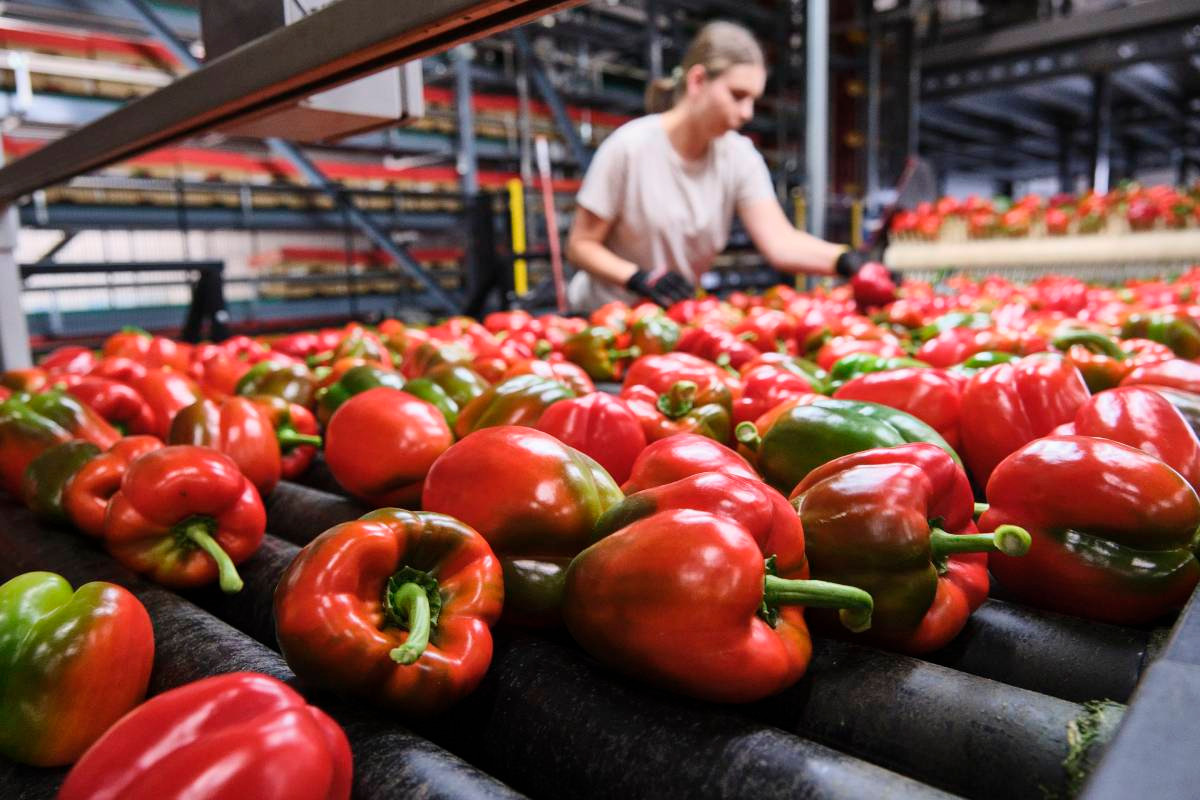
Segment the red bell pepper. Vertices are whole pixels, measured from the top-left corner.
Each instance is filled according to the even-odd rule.
[[[288,664],[305,683],[364,699],[395,712],[422,715],[437,713],[472,691],[484,676],[492,655],[490,627],[500,616],[505,591],[500,564],[481,534],[456,519],[436,513],[383,509],[328,530],[304,548],[284,573],[274,596],[277,637]]]
[[[706,436],[684,433],[651,443],[645,448],[634,462],[629,479],[622,485],[622,491],[627,495],[677,481],[695,474],[711,472],[761,481],[760,477],[742,456],[730,448],[718,443]]]
[[[156,417],[149,404],[136,389],[125,383],[93,375],[68,374],[58,379],[72,395],[88,406],[121,432],[134,435],[151,434],[155,431]]]
[[[875,601],[874,625],[865,638],[914,655],[942,648],[962,630],[970,614],[986,599],[989,586],[985,553],[998,548],[1011,555],[1021,555],[1029,549],[1030,533],[1011,525],[1001,526],[992,534],[973,534],[974,501],[966,475],[947,453],[934,445],[917,443],[850,454],[813,469],[791,494],[804,526],[811,571],[815,578],[851,584],[870,592]]]
[[[518,425],[534,426],[545,411],[555,403],[575,396],[574,392],[564,383],[530,374],[517,376],[490,387],[462,408],[456,424],[455,433],[460,438],[484,427]]]
[[[244,397],[231,397],[220,403],[210,400],[202,400],[181,410],[175,417],[166,440],[168,444],[210,447],[230,457],[263,497],[268,496],[281,479],[280,446],[275,437],[273,423],[259,406]]]
[[[960,450],[961,394],[966,382],[964,377],[939,369],[903,368],[889,371],[864,374],[850,380],[837,389],[832,396],[837,399],[864,401],[888,406],[908,413],[924,422],[939,433],[954,450]]]
[[[339,407],[330,420],[325,437],[325,459],[333,475],[344,489],[367,504],[377,507],[415,505],[421,496],[423,482],[432,465],[453,443],[453,436],[442,413],[433,405],[405,392],[388,387],[378,387],[353,396]]]
[[[499,557],[504,572],[505,592],[504,617],[511,622],[543,626],[555,624],[559,617],[563,573],[570,559],[592,541],[594,525],[601,514],[623,498],[616,484],[598,463],[549,435],[528,427],[502,426],[479,430],[452,446],[434,463],[425,482],[421,505],[425,510],[447,514],[477,529]]]
[[[235,357],[217,345],[202,345],[197,347],[189,373],[208,394],[215,396],[226,396],[235,394],[238,382],[248,373],[255,363]]]
[[[856,303],[860,310],[881,307],[893,302],[896,298],[897,287],[886,267],[878,262],[868,262],[862,266],[850,281]]]
[[[58,376],[69,374],[85,375],[91,371],[99,361],[95,352],[85,347],[73,346],[66,346],[57,348],[48,354],[37,365],[49,375]]]
[[[209,448],[181,445],[153,450],[134,459],[127,468],[117,492],[112,496],[106,513],[104,543],[109,552],[125,566],[173,589],[206,585],[217,578],[223,592],[239,592],[243,585],[235,566],[250,557],[260,547],[265,531],[266,513],[257,491],[229,457]]]
[[[120,487],[122,479],[129,464],[140,455],[162,447],[163,443],[154,436],[129,436],[120,440],[108,450],[84,464],[64,488],[62,497],[63,509],[76,528],[87,535],[98,538],[103,537],[106,510],[110,499]]]
[[[1121,385],[1126,386],[1132,385],[1149,384],[1169,387],[1200,394],[1200,363],[1174,358],[1167,360],[1135,367],[1122,380]]]
[[[91,581],[74,591],[63,577],[50,572],[29,572],[0,585],[0,649],[4,654],[4,691],[0,699],[0,754],[15,761],[42,767],[65,765],[75,761],[105,730],[140,702],[146,693],[154,657],[154,637],[149,615],[135,596],[116,584]]]
[[[737,703],[758,700],[788,687],[803,675],[811,655],[811,643],[801,605],[843,608],[846,622],[858,631],[871,625],[871,597],[852,587],[805,580],[804,540],[793,514],[785,512],[792,524],[776,523],[773,505],[762,498],[768,488],[754,482],[718,475],[691,477],[685,487],[675,484],[660,488],[667,508],[637,520],[593,544],[572,560],[566,576],[562,615],[572,636],[592,655],[619,671],[670,690],[709,701]],[[721,492],[700,492],[697,483],[711,479],[722,482]],[[757,525],[752,529],[742,522],[748,515],[741,501],[753,503]],[[693,509],[692,505],[739,513],[733,518]],[[655,504],[660,498],[638,496],[627,502]]]
[[[1070,433],[1113,440],[1140,450],[1161,460],[1176,470],[1196,489],[1200,492],[1200,441],[1180,411],[1167,399],[1149,387],[1129,386],[1102,392],[1094,396],[1078,410]]]
[[[150,367],[168,367],[180,371],[187,371],[191,347],[166,337],[152,335],[144,330],[136,328],[127,328],[112,335],[105,341],[102,351],[105,357],[126,357]]]
[[[185,375],[172,370],[149,368],[127,358],[111,358],[102,361],[91,374],[129,384],[139,393],[149,406],[154,415],[153,434],[165,439],[169,433],[171,423],[176,413],[183,408],[196,402],[203,398],[203,394],[197,384]]]
[[[728,330],[715,324],[708,324],[687,329],[682,333],[676,346],[676,354],[690,354],[717,364],[730,365],[735,371],[759,354],[759,350]]]
[[[594,393],[596,389],[592,379],[582,367],[570,361],[558,360],[523,359],[515,362],[504,372],[500,379],[501,382],[520,375],[530,374],[565,384],[577,395],[585,395]]]
[[[65,779],[57,800],[183,800],[187,798],[254,798],[258,800],[350,800],[353,772],[351,749],[339,724],[279,680],[259,673],[233,672],[199,680],[157,695],[120,720],[84,754]]]
[[[857,353],[867,353],[887,358],[902,357],[908,354],[894,337],[867,339],[861,339],[854,336],[837,336],[824,343],[817,353],[814,360],[821,369],[829,370],[842,358]]]
[[[35,367],[23,369],[10,370],[0,373],[0,385],[8,389],[19,392],[34,393],[42,391],[50,385],[50,377],[45,370]]]
[[[102,452],[96,445],[81,439],[73,439],[64,443],[48,448],[31,461],[24,474],[23,499],[30,511],[41,521],[55,525],[66,525],[70,521],[62,503],[65,491],[81,468]]]
[[[0,403],[0,487],[16,498],[21,497],[23,475],[30,462],[46,449],[74,438],[86,440],[103,450],[108,449],[120,438],[120,434],[92,410],[69,395],[53,389],[38,395],[15,394]]]
[[[1117,386],[1130,371],[1136,367],[1168,360],[1174,357],[1173,352],[1166,345],[1146,339],[1131,339],[1118,342],[1098,331],[1086,330],[1066,330],[1057,334],[1052,341],[1055,347],[1066,352],[1067,358],[1080,370],[1090,391],[1097,392]]]
[[[797,327],[795,318],[786,312],[775,309],[759,308],[751,311],[743,321],[733,328],[733,333],[761,352],[795,352]]]
[[[643,356],[631,365],[623,382],[623,390],[635,386],[646,386],[658,396],[669,392],[673,386],[681,381],[690,381],[696,385],[694,405],[719,404],[731,410],[733,399],[740,394],[742,388],[741,379],[711,362],[687,353],[675,352],[669,354]]]
[[[265,395],[277,396],[289,402],[307,407],[313,404],[317,388],[317,381],[311,370],[302,363],[280,364],[274,361],[268,360],[257,363],[241,377],[235,386],[235,393],[242,396]]]
[[[733,404],[733,423],[753,421],[784,401],[808,394],[816,393],[818,389],[809,377],[767,363],[742,373],[743,389],[741,395]]]
[[[676,383],[660,396],[647,386],[637,385],[629,386],[622,390],[621,397],[639,421],[647,441],[656,441],[683,433],[697,433],[723,443],[730,441],[732,430],[731,418],[728,408],[718,403],[698,404],[695,399],[697,393],[696,384],[685,379]]]
[[[1033,439],[1046,435],[1059,425],[1073,420],[1078,410],[1090,396],[1080,373],[1070,362],[1059,356],[1045,354],[1027,357],[1017,361],[991,367],[973,376],[963,393],[961,408],[963,453],[973,479],[979,487],[985,485],[992,471],[1005,457]]]
[[[568,338],[564,343],[562,351],[563,357],[581,367],[595,381],[618,381],[628,359],[641,355],[639,350],[628,348],[618,348],[617,343],[617,334],[611,329],[598,326],[592,326]]]
[[[1113,441],[1083,436],[1052,436],[1033,441],[1006,458],[993,472],[986,491],[990,506],[978,522],[983,530],[1009,523],[1027,527],[1033,535],[1033,547],[1020,564],[994,554],[988,559],[991,572],[1010,594],[1025,604],[1120,625],[1143,625],[1184,604],[1200,580],[1200,566],[1191,548],[1200,519],[1200,498],[1180,474],[1151,455]]]
[[[272,425],[281,456],[281,477],[285,480],[291,480],[303,474],[312,463],[322,442],[316,417],[307,408],[271,395],[259,395],[248,397],[266,416]]]
[[[627,480],[634,462],[647,443],[640,421],[623,400],[601,393],[592,393],[582,397],[567,399],[550,406],[542,416],[535,427],[594,459],[620,484]]]

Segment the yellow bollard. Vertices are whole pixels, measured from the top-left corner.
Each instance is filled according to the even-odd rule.
[[[508,191],[512,237],[512,251],[515,256],[522,256],[526,250],[526,239],[524,197],[524,188],[521,179],[514,178],[507,181],[506,187]],[[524,258],[515,258],[513,263],[514,279],[514,288],[517,295],[522,296],[528,292],[528,278],[527,263]]]

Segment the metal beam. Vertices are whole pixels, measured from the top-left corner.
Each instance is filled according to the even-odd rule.
[[[829,46],[829,0],[807,0],[805,21],[806,71],[806,142],[807,222],[808,232],[819,237],[824,237],[829,166],[828,162],[829,146],[828,58]]]
[[[320,170],[296,145],[279,138],[270,138],[265,141],[271,150],[286,160],[301,173],[309,184],[319,189],[332,199],[341,215],[391,258],[400,269],[422,285],[447,313],[455,313],[458,305],[404,247],[394,242],[388,232],[379,226],[346,195],[343,187],[329,180]],[[174,36],[170,30],[158,17],[154,10],[141,0],[127,0],[144,20],[151,30],[184,64],[193,69],[202,69],[200,63]],[[473,147],[470,162],[470,175],[463,174],[463,188],[472,198],[478,190]],[[469,71],[467,75],[465,106],[470,109]],[[473,145],[474,127],[472,118],[468,134]],[[471,60],[467,57],[467,70]],[[460,152],[460,175],[462,167]]]
[[[1091,166],[1092,188],[1099,193],[1106,193],[1109,189],[1111,168],[1110,155],[1112,140],[1112,83],[1108,74],[1098,74],[1093,77],[1092,121],[1091,126],[1094,138],[1091,156]]]
[[[16,210],[11,206],[0,212],[0,371],[29,367],[32,363],[27,323],[21,300],[21,280],[15,255],[18,226]]]
[[[37,263],[44,265],[51,264],[54,260],[55,256],[59,253],[78,235],[78,231],[73,231],[69,230],[63,232],[63,237],[44,253]]]
[[[29,192],[130,157],[181,138],[285,106],[310,95],[372,72],[531,20],[553,10],[576,4],[578,0],[435,0],[419,3],[397,3],[392,0],[342,0],[223,56],[165,88],[127,104],[106,117],[0,169],[0,202],[9,202]]]
[[[478,164],[475,131],[475,121],[472,103],[471,76],[470,70],[473,59],[473,48],[469,45],[460,45],[453,50],[451,55],[455,65],[455,104],[458,132],[457,170],[460,177],[461,190],[469,198],[473,198],[479,192],[478,177]]]
[[[533,83],[539,94],[550,109],[557,127],[567,144],[573,158],[579,166],[581,171],[586,171],[591,159],[591,154],[584,145],[578,131],[569,117],[562,99],[532,47],[524,30],[518,28],[512,31],[512,38]]]

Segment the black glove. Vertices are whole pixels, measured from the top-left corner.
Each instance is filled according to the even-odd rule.
[[[649,272],[639,269],[625,282],[625,287],[636,294],[647,298],[664,307],[668,307],[677,302],[694,298],[696,289],[681,275],[674,272],[667,272],[652,280]]]
[[[870,259],[866,256],[856,251],[847,249],[840,254],[835,263],[835,273],[838,275],[848,279],[852,278]]]

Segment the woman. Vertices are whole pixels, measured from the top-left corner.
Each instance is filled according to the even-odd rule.
[[[647,107],[652,113],[621,126],[599,146],[578,194],[576,213],[566,248],[568,257],[580,270],[569,283],[568,296],[573,309],[586,313],[614,299],[632,303],[642,296],[665,306],[694,295],[694,286],[726,244],[735,211],[758,249],[772,266],[783,271],[851,277],[866,260],[861,255],[798,230],[789,223],[777,201],[766,164],[749,139],[736,132],[752,118],[755,101],[762,96],[767,77],[762,50],[748,30],[729,22],[712,22],[697,34],[672,78],[653,83],[647,90]]]

